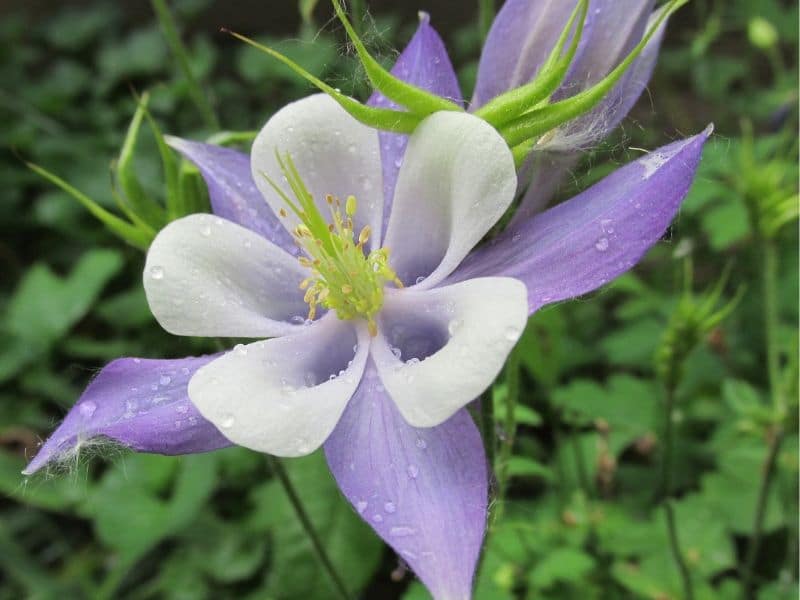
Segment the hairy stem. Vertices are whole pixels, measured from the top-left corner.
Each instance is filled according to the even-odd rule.
[[[506,412],[503,426],[505,436],[500,447],[499,456],[497,460],[497,485],[496,500],[497,506],[492,515],[491,527],[502,514],[505,495],[508,482],[508,475],[509,465],[516,436],[516,406],[519,398],[520,360],[517,351],[512,351],[506,365],[506,382],[507,386],[505,408]]]
[[[780,367],[780,352],[778,336],[779,318],[778,312],[777,289],[778,265],[777,248],[772,240],[759,237],[759,246],[762,257],[762,300],[766,350],[768,380],[773,408],[781,421],[786,412],[785,400],[783,394]],[[776,470],[777,457],[784,437],[782,424],[778,422],[772,431],[768,432],[768,454],[762,473],[750,541],[742,572],[741,583],[743,597],[752,597],[751,589],[756,561],[763,532],[763,527],[772,483]]]
[[[676,519],[671,501],[672,491],[672,459],[674,443],[674,417],[675,389],[674,385],[668,384],[666,389],[663,442],[663,452],[661,468],[661,482],[662,498],[667,524],[671,552],[679,571],[686,600],[694,600],[694,594],[691,576],[680,547],[677,531]]]
[[[303,505],[301,500],[286,471],[278,458],[267,455],[269,466],[278,478],[301,524],[312,543],[315,552],[321,564],[331,580],[339,596],[346,600],[350,598],[348,590],[326,551],[320,537]]]

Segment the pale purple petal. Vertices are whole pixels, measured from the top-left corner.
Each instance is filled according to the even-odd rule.
[[[515,225],[541,211],[554,196],[558,188],[580,159],[580,151],[599,142],[618,126],[633,107],[646,87],[655,67],[666,24],[665,22],[654,35],[619,83],[600,104],[586,115],[575,120],[556,132],[547,143],[536,148],[527,164],[530,181],[511,223]]]
[[[310,273],[297,259],[254,232],[222,218],[206,214],[193,214],[171,222],[159,232],[148,250],[143,280],[149,306],[161,326],[172,334],[206,337],[272,337],[292,333],[303,322],[307,309],[299,285]]]
[[[204,452],[232,445],[212,424],[204,419],[188,399],[187,388],[189,380],[198,369],[220,355],[210,355],[201,357],[167,360],[128,358],[118,359],[107,365],[89,385],[61,424],[44,444],[36,456],[28,465],[23,473],[29,476],[51,462],[75,457],[90,440],[102,436],[137,451],[171,455]]]
[[[415,34],[398,58],[391,72],[397,77],[428,91],[451,100],[459,104],[463,103],[459,84],[444,44],[437,32],[429,25],[430,19],[428,13],[420,13],[420,24]],[[408,136],[399,134],[381,132],[380,137],[384,193],[383,232],[385,232],[389,217],[397,176],[407,144]],[[402,110],[400,106],[376,91],[369,99],[368,104],[372,106]]]
[[[641,39],[644,34],[648,20],[654,5],[654,0],[591,0],[580,48],[566,76],[560,96],[569,96],[598,82],[623,60]]]
[[[365,521],[397,552],[429,589],[436,600],[466,600],[471,597],[472,581],[485,530],[487,514],[487,468],[481,437],[469,414],[463,408],[446,422],[434,428],[416,429],[407,424],[383,389],[373,365],[369,364],[362,381],[335,430],[324,446],[330,468],[341,490]]]
[[[404,285],[425,288],[433,287],[451,273],[469,252],[502,216],[513,201],[517,184],[515,165],[507,144],[494,128],[485,121],[467,113],[452,111],[441,111],[427,117],[416,129],[410,138],[406,155],[398,177],[395,200],[383,245],[391,251],[391,265]]]
[[[451,277],[447,283],[485,276],[517,277],[527,285],[530,312],[546,304],[579,296],[598,288],[633,267],[650,247],[661,238],[675,215],[693,180],[704,144],[712,131],[710,127],[703,133],[661,148],[622,168],[576,197],[507,230],[492,243],[472,253]]]
[[[279,456],[300,456],[308,454],[319,448],[335,427],[347,403],[357,388],[367,360],[370,344],[366,324],[340,320],[329,312],[325,317],[291,335],[238,346],[232,351],[199,370],[189,383],[189,396],[202,415],[217,426],[226,438],[240,446]]]
[[[275,244],[293,254],[297,254],[297,247],[291,236],[281,224],[255,185],[251,172],[250,157],[243,153],[224,147],[166,136],[167,142],[198,167],[207,185],[212,209],[216,215],[255,231]]]
[[[476,109],[494,97],[530,81],[550,54],[576,5],[576,0],[507,0],[499,12],[493,24],[481,55],[472,109]],[[640,40],[653,5],[653,0],[592,0],[578,49],[561,90],[556,97],[572,95],[603,78]]]
[[[555,44],[576,4],[576,0],[507,0],[497,14],[484,45],[480,59],[474,96],[471,105],[473,111],[493,98],[511,89],[527,83],[536,74]]]
[[[429,427],[439,425],[476,398],[489,387],[502,368],[508,355],[521,335],[528,317],[525,286],[516,278],[475,278],[455,285],[426,290],[410,289],[388,290],[379,323],[378,334],[372,341],[371,356],[389,394],[408,423],[417,427]]]

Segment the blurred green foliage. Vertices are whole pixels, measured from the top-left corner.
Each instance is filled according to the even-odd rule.
[[[743,293],[732,314],[701,334],[682,361],[674,388],[672,501],[682,555],[698,598],[735,598],[750,568],[756,597],[768,600],[797,597],[797,297],[797,5],[779,0],[695,0],[673,19],[651,88],[617,136],[592,153],[562,194],[567,197],[637,155],[637,151],[717,123],[694,187],[670,233],[636,270],[590,298],[548,308],[533,316],[508,371],[494,387],[498,472],[504,475],[502,509],[490,532],[477,583],[477,600],[524,598],[682,598],[683,589],[667,536],[659,468],[664,450],[665,389],[653,359],[685,296],[684,262],[689,256],[695,268],[688,289],[709,289],[728,264],[732,272],[719,304]],[[23,480],[19,470],[74,401],[96,368],[121,355],[171,357],[206,351],[205,342],[168,336],[151,319],[141,287],[142,253],[118,240],[67,193],[26,169],[20,158],[43,166],[121,220],[132,203],[145,204],[152,220],[132,227],[153,233],[163,220],[200,209],[205,201],[196,171],[159,147],[160,130],[199,139],[211,134],[154,18],[131,21],[116,4],[98,1],[77,9],[57,4],[43,14],[12,13],[0,21],[0,172],[5,197],[0,207],[0,492],[0,598],[330,598],[333,592],[283,491],[259,454],[235,448],[206,455],[175,458],[132,454],[100,442],[67,474]],[[190,67],[228,131],[256,130],[278,107],[310,90],[285,68],[254,50],[202,26],[211,7],[206,0],[171,2],[189,50]],[[353,593],[364,598],[426,599],[426,592],[340,497],[320,455],[284,463],[335,563]],[[331,28],[317,29],[329,15],[323,3],[302,0],[292,32],[260,37],[345,91],[365,97],[364,80]],[[389,62],[415,25],[382,10],[356,22],[373,50]],[[444,32],[465,91],[474,83],[480,36],[476,2],[471,26]],[[764,254],[771,251],[776,269],[775,328],[765,327]],[[757,507],[764,509],[760,545],[752,551]],[[179,206],[164,204],[171,186],[185,190]],[[769,341],[778,358],[778,391],[766,349]],[[138,108],[138,119],[124,148],[125,133]],[[137,98],[149,92],[146,114]]]

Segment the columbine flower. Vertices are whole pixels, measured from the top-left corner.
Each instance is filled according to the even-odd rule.
[[[708,131],[666,147],[622,168],[582,194],[538,216],[518,221],[489,244],[473,248],[511,203],[517,183],[512,157],[503,139],[482,119],[460,112],[436,113],[426,119],[409,138],[364,128],[325,96],[314,96],[285,107],[268,122],[254,144],[251,157],[220,147],[175,139],[171,143],[198,166],[207,182],[214,215],[195,215],[173,222],[158,235],[148,254],[143,280],[152,311],[166,330],[183,335],[273,338],[239,346],[223,355],[175,360],[120,359],[104,368],[25,472],[72,454],[89,438],[104,435],[136,450],[172,454],[213,450],[233,443],[282,456],[303,455],[322,445],[341,491],[373,529],[402,556],[437,599],[468,598],[485,527],[487,507],[487,468],[480,435],[464,406],[490,384],[522,330],[526,317],[541,306],[590,292],[632,267],[665,231],[691,183]],[[442,42],[425,20],[394,68],[395,75],[461,104],[461,95]],[[388,102],[376,94],[373,106]]]

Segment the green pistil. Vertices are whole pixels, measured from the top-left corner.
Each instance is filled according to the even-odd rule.
[[[370,226],[364,226],[356,237],[353,221],[357,208],[357,199],[348,195],[343,207],[339,198],[327,194],[326,201],[330,211],[330,222],[323,217],[289,155],[280,156],[276,153],[278,163],[294,196],[294,200],[265,175],[266,179],[301,222],[292,232],[296,242],[306,255],[299,258],[300,263],[313,273],[299,285],[305,292],[304,300],[309,306],[308,319],[314,319],[318,305],[334,311],[341,320],[366,319],[372,336],[378,332],[375,317],[383,305],[385,284],[392,281],[398,288],[403,285],[389,265],[389,248],[381,248],[365,254],[364,248],[371,235]],[[282,208],[279,215],[285,217],[289,214]]]

